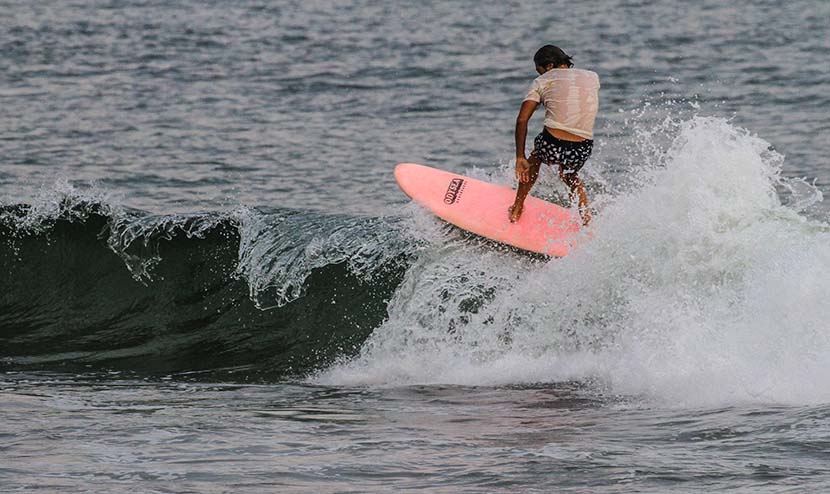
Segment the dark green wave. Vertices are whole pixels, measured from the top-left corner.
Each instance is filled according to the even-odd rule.
[[[296,297],[262,310],[259,302],[274,283],[263,283],[263,291],[252,294],[250,281],[240,269],[240,221],[232,217],[211,214],[156,218],[132,211],[125,220],[115,221],[108,206],[82,203],[64,207],[59,214],[33,221],[28,205],[6,206],[0,215],[0,371],[117,372],[148,376],[189,375],[196,379],[224,379],[236,381],[272,381],[305,374],[339,357],[351,355],[386,316],[386,302],[400,282],[407,265],[405,252],[395,252],[378,272],[368,278],[350,267],[348,254],[309,268]],[[283,246],[277,255],[297,255],[308,239],[293,234],[293,223],[277,221],[269,241],[280,237]],[[315,221],[338,228],[348,220],[321,216]],[[374,220],[352,219],[350,224],[380,229]],[[302,219],[306,224],[315,219],[307,215]],[[272,213],[290,217],[294,212]]]

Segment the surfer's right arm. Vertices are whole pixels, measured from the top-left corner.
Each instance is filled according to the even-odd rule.
[[[525,145],[527,134],[528,123],[532,115],[538,106],[538,102],[530,100],[525,100],[522,104],[516,121],[515,134],[516,156],[516,176],[519,181],[523,183],[530,181],[530,165],[525,154]]]

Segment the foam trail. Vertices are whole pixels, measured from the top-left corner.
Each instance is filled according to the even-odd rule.
[[[611,392],[646,396],[654,400],[683,405],[725,404],[743,402],[830,403],[830,389],[822,385],[830,376],[830,307],[821,298],[830,292],[830,229],[826,223],[808,220],[781,202],[776,191],[786,181],[779,176],[784,157],[770,150],[769,144],[722,119],[697,117],[681,123],[660,164],[641,169],[640,185],[615,196],[602,198],[603,208],[593,224],[594,239],[565,258],[541,264],[516,255],[453,241],[436,242],[419,256],[389,305],[389,320],[375,331],[357,358],[323,371],[313,379],[327,384],[380,384],[447,383],[493,385],[577,379],[603,383]]]

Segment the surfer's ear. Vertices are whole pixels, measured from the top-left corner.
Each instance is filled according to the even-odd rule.
[[[552,63],[548,64],[543,66],[543,65],[536,64],[536,70],[539,75],[543,74],[554,68],[555,68],[553,64]]]

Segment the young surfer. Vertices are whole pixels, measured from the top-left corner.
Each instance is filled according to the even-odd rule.
[[[534,56],[535,69],[541,75],[534,80],[520,108],[515,127],[516,161],[516,176],[519,182],[515,201],[508,211],[510,222],[516,222],[521,216],[525,199],[537,179],[541,163],[557,166],[562,180],[569,187],[571,203],[578,198],[579,211],[585,226],[591,220],[586,192],[578,173],[591,154],[593,146],[593,128],[598,107],[599,78],[595,72],[573,68],[571,57],[555,45],[546,45],[539,49]],[[528,159],[525,154],[525,144],[529,119],[541,102],[545,108],[544,128],[534,141],[534,147]]]

